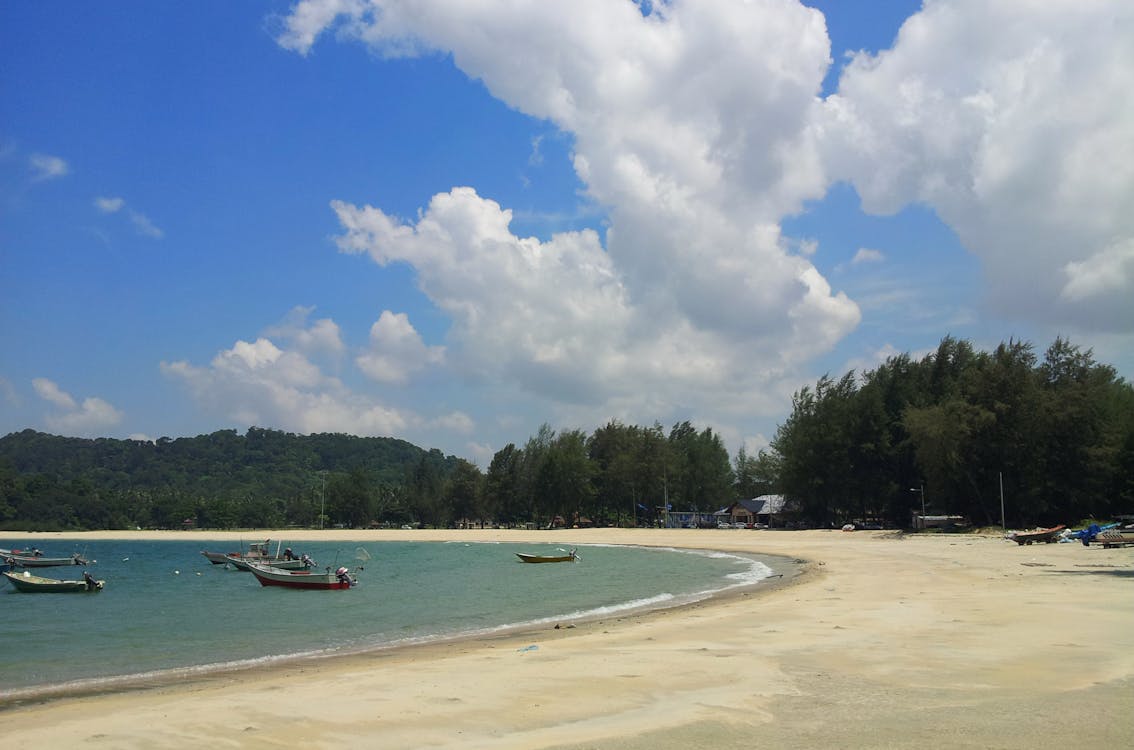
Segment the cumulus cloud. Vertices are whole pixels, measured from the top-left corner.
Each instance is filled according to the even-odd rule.
[[[37,181],[44,181],[58,178],[69,174],[69,166],[65,160],[57,156],[36,153],[29,156],[29,163],[32,173],[32,178]]]
[[[1015,0],[938,0],[904,22],[894,47],[875,55],[859,53],[844,71],[837,95],[827,98],[819,122],[824,160],[834,178],[851,180],[871,213],[889,214],[914,201],[931,206],[981,261],[995,292],[989,303],[1010,317],[1055,325],[1076,325],[1085,330],[1126,330],[1134,320],[1134,277],[1129,272],[1128,243],[1134,235],[1134,109],[1129,93],[1134,87],[1134,5],[1127,3]]]
[[[782,237],[780,225],[839,180],[853,183],[869,213],[888,214],[912,203],[930,206],[981,261],[998,311],[1026,321],[1078,325],[1088,330],[1128,330],[1134,314],[1129,238],[1134,237],[1134,99],[1134,4],[1071,0],[934,0],[905,22],[892,49],[853,55],[833,96],[819,97],[831,47],[821,13],[794,0],[667,2],[642,9],[631,2],[519,0],[506,4],[433,0],[302,0],[285,20],[278,44],[306,55],[325,33],[366,45],[379,58],[441,53],[510,107],[552,123],[572,138],[574,167],[589,200],[607,211],[607,232],[581,231],[539,239],[513,234],[510,211],[467,186],[434,195],[413,222],[397,219],[376,206],[331,203],[343,228],[340,249],[414,267],[421,290],[451,319],[444,362],[458,372],[510,383],[573,412],[605,418],[694,411],[709,420],[782,407],[785,389],[814,357],[829,351],[860,323],[860,307],[831,285],[812,263],[816,242]],[[390,380],[399,377],[390,361],[359,359],[358,364]],[[378,342],[388,347],[400,329],[389,319],[378,331]],[[863,247],[852,263],[877,263],[882,253]]]
[[[37,395],[58,407],[67,410],[73,410],[77,408],[76,402],[69,394],[59,388],[57,384],[50,380],[43,378],[37,378],[32,381]]]
[[[281,323],[271,327],[265,332],[267,336],[280,338],[289,342],[298,350],[308,355],[325,354],[335,356],[342,354],[345,348],[341,335],[340,327],[331,318],[322,318],[309,323],[309,319],[315,308],[308,306],[295,306]]]
[[[237,341],[232,348],[218,353],[207,367],[195,366],[185,361],[161,362],[161,370],[166,376],[185,385],[202,409],[244,426],[270,425],[298,433],[343,432],[366,436],[401,435],[420,421],[416,416],[384,405],[371,398],[354,393],[336,378],[325,375],[320,368],[299,352],[282,349],[264,337],[252,342]]]
[[[1086,302],[1115,293],[1128,294],[1134,285],[1134,237],[1109,245],[1099,252],[1081,261],[1068,262],[1064,268],[1066,282],[1061,292],[1062,297],[1071,302]]]
[[[44,378],[34,378],[32,387],[41,398],[56,407],[58,411],[47,415],[44,420],[50,429],[64,435],[85,435],[94,434],[121,422],[123,414],[104,399],[89,396],[80,403],[51,380]]]
[[[451,52],[457,64],[512,107],[552,122],[574,137],[574,168],[587,187],[587,198],[607,208],[611,226],[605,237],[589,231],[555,235],[546,241],[512,234],[511,212],[466,186],[435,195],[416,223],[402,223],[376,207],[333,203],[345,231],[339,245],[346,251],[367,252],[377,263],[406,262],[415,267],[422,290],[452,318],[447,358],[454,367],[520,384],[529,393],[610,409],[622,404],[666,406],[711,387],[740,395],[828,349],[858,324],[858,306],[837,291],[780,235],[779,218],[822,194],[824,181],[810,121],[828,62],[829,46],[821,14],[790,1],[747,5],[710,1],[659,6],[645,17],[634,4],[584,0],[574,3],[519,2],[506,13],[481,3],[311,2],[297,4],[279,44],[305,53],[325,30],[360,41],[382,56],[405,56],[428,50]],[[731,408],[751,409],[757,400],[732,400]]]
[[[383,311],[379,319],[371,326],[368,349],[356,358],[356,364],[368,377],[383,383],[402,384],[407,382],[411,374],[428,366],[442,363],[444,359],[444,347],[426,345],[405,314]]]

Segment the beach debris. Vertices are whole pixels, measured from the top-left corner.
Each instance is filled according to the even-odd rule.
[[[518,652],[529,652],[538,650],[538,645],[532,644],[518,649]]]

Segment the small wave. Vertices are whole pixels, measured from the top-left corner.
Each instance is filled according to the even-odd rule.
[[[325,658],[340,653],[335,649],[319,649],[293,653],[272,655],[222,662],[154,670],[129,674],[79,679],[64,682],[0,690],[0,702],[17,701],[26,702],[59,697],[112,691],[136,686],[171,682],[185,678],[200,677],[315,658]]]

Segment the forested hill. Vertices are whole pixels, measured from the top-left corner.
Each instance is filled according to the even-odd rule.
[[[200,518],[200,504],[214,498],[235,499],[303,500],[307,506],[327,491],[327,483],[351,476],[364,476],[368,485],[403,485],[409,476],[426,474],[441,479],[451,474],[459,459],[434,450],[428,451],[400,439],[330,434],[300,435],[252,427],[244,436],[231,429],[204,435],[151,442],[103,438],[89,439],[63,437],[27,430],[0,438],[0,520],[28,520],[30,508],[20,507],[34,499],[34,515],[44,528],[103,528],[143,522],[153,525],[173,525],[177,515]],[[141,508],[153,509],[166,506],[163,512],[138,515]],[[99,515],[109,513],[117,517],[89,518],[83,511]]]

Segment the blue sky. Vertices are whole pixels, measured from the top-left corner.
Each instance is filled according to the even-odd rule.
[[[1060,334],[1134,379],[1134,7],[1127,3],[1048,1],[823,2],[703,0],[635,5],[621,0],[466,2],[331,0],[174,3],[0,3],[0,434],[30,428],[66,435],[153,439],[259,426],[292,431],[395,436],[487,465],[496,449],[531,437],[541,425],[591,431],[609,420],[669,426],[685,419],[720,432],[730,450],[763,448],[790,411],[791,394],[824,374],[871,368],[896,352],[923,355],[949,334],[986,349],[1010,338],[1032,340],[1040,354]]]

